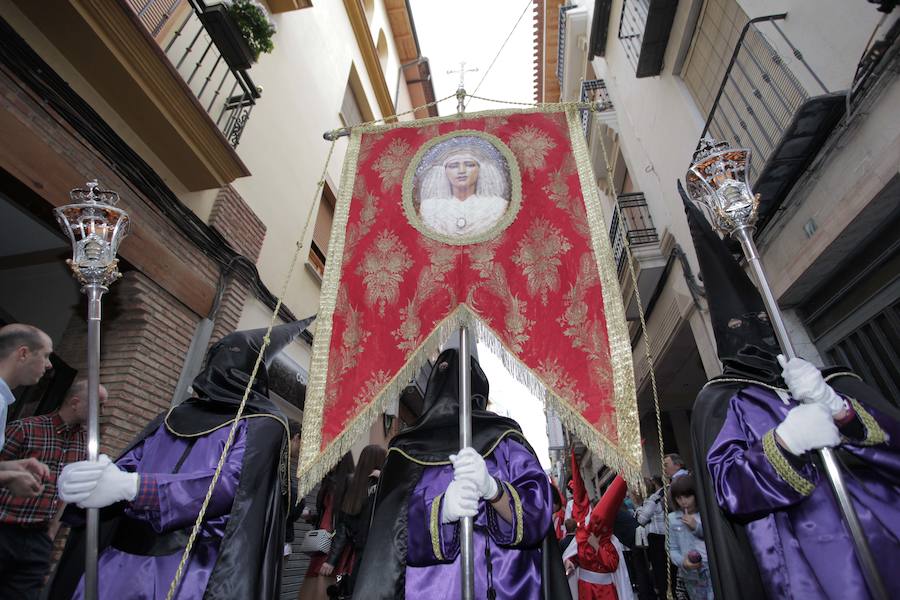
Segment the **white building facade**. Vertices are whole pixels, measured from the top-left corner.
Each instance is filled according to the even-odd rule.
[[[752,150],[751,184],[762,196],[761,218],[756,237],[766,269],[800,355],[816,363],[848,365],[890,398],[900,398],[900,277],[897,228],[900,223],[900,137],[898,63],[898,10],[886,15],[890,3],[828,1],[665,0],[539,1],[535,9],[537,100],[597,101],[599,111],[584,119],[599,187],[606,199],[605,210],[631,326],[647,471],[659,473],[659,453],[646,347],[639,329],[638,311],[622,241],[627,239],[632,252],[658,386],[665,452],[679,452],[692,463],[689,434],[690,411],[700,387],[720,370],[694,251],[675,182],[684,177],[699,139],[706,134]]]

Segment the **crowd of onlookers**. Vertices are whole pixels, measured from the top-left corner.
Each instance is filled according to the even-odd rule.
[[[74,381],[58,409],[51,413],[6,422],[10,405],[16,401],[11,391],[17,387],[36,384],[50,367],[51,340],[43,331],[27,325],[13,324],[0,328],[0,600],[38,598],[49,570],[53,543],[64,506],[57,496],[57,480],[64,465],[86,459],[87,380]],[[713,598],[702,524],[695,496],[694,479],[677,453],[665,456],[663,467],[670,489],[666,499],[661,477],[645,479],[646,497],[631,489],[615,516],[612,531],[619,544],[633,590],[617,590],[619,599],[663,600],[670,585],[677,600],[705,600]],[[287,515],[285,556],[297,545],[311,557],[299,599],[350,598],[365,543],[374,494],[386,452],[382,446],[369,445],[361,453],[355,465],[349,452],[326,476],[319,487],[314,506],[295,503]],[[561,551],[571,546],[579,523],[571,515],[572,500],[558,496],[554,510],[554,526]],[[296,461],[300,445],[300,424],[289,422],[291,454]],[[294,522],[302,518],[314,528],[301,540],[294,540]],[[101,385],[100,401],[104,401],[107,392]],[[292,498],[297,492],[294,480]]]
[[[662,477],[645,479],[646,497],[632,491],[624,509],[633,516],[638,526],[634,536],[634,542],[627,557],[638,600],[665,600],[667,587],[671,586],[675,599],[704,600],[713,598],[702,524],[696,501],[694,477],[686,468],[683,459],[677,454],[665,455],[663,463],[664,474],[669,482],[669,494],[666,500]],[[666,524],[668,528],[669,542],[666,548]]]
[[[7,422],[10,406],[16,401],[12,391],[18,387],[36,384],[51,366],[52,341],[46,333],[32,326],[20,324],[11,324],[0,328],[0,449],[0,599],[28,600],[39,596],[49,569],[53,543],[64,506],[57,494],[57,481],[64,465],[86,459],[87,383],[86,379],[75,379],[58,409],[48,414],[33,416]],[[99,399],[102,404],[107,392],[101,385]]]
[[[644,482],[645,496],[635,489],[630,490],[615,515],[610,533],[621,550],[620,555],[628,577],[614,576],[615,569],[611,563],[609,581],[616,586],[618,600],[666,600],[669,588],[676,600],[711,600],[713,596],[702,523],[695,496],[694,478],[679,455],[670,453],[664,457],[663,470],[668,484],[668,496],[661,477],[646,478]],[[562,552],[570,547],[580,523],[571,517],[573,508],[572,481],[565,488],[568,493],[568,505],[563,509],[563,498],[554,508],[554,523]],[[596,486],[592,504],[599,503],[606,492],[607,481]],[[577,559],[565,560],[567,573],[571,572]],[[584,600],[583,596],[573,589],[573,600]],[[604,479],[598,472],[597,480]],[[669,539],[666,545],[667,528]]]

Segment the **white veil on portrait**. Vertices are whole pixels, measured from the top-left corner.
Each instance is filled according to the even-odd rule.
[[[462,153],[473,156],[479,165],[479,172],[476,184],[476,195],[498,197],[509,200],[508,177],[504,168],[505,162],[503,157],[497,149],[487,141],[474,136],[457,136],[436,145],[424,155],[417,170],[417,174],[420,179],[418,200],[451,197],[452,193],[450,182],[445,173],[444,165],[453,156]]]

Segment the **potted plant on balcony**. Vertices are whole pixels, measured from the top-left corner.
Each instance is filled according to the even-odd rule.
[[[258,60],[260,53],[271,52],[274,48],[272,38],[275,32],[275,28],[266,11],[256,0],[234,0],[207,6],[201,15],[204,26],[225,60],[232,69],[245,70]]]

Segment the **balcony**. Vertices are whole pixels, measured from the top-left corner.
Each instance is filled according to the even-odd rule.
[[[581,114],[582,126],[589,150],[591,162],[595,175],[599,181],[607,178],[607,165],[603,151],[604,144],[609,154],[617,154],[618,149],[613,131],[618,131],[617,117],[614,105],[606,87],[605,81],[601,79],[582,81],[581,88],[580,101],[594,104],[595,110],[582,109]],[[615,161],[615,156],[609,156],[610,160]],[[616,167],[613,163],[612,168],[615,172]]]
[[[596,112],[586,109],[582,109],[581,113],[581,117],[583,129],[586,139],[590,142],[590,135],[595,117],[598,122],[610,124],[615,118],[614,105],[609,95],[605,81],[601,79],[582,81],[581,87],[580,102],[587,102],[591,103],[595,106]]]
[[[565,101],[571,101],[577,98],[587,65],[587,55],[588,17],[585,7],[572,4],[560,6],[559,11],[559,22],[557,60],[557,77],[560,89],[560,100]]]
[[[626,55],[634,68],[637,78],[659,75],[662,70],[664,58],[677,7],[677,0],[624,0],[620,20],[618,36],[623,45]]]
[[[126,0],[146,29],[157,41],[171,63],[231,146],[237,147],[246,124],[260,94],[247,72],[251,65],[252,57],[240,33],[235,27],[222,4],[206,6],[204,2],[196,0]]]
[[[805,61],[801,52],[784,33],[777,23],[787,15],[781,14],[753,19],[743,28],[708,116],[701,138],[707,135],[729,142],[732,146],[749,148],[753,154],[748,177],[755,191],[761,195],[760,216],[756,231],[761,231],[814,158],[844,113],[846,97],[844,92],[831,93]],[[797,72],[790,67],[791,63],[798,67]]]
[[[634,261],[635,274],[641,298],[645,301],[652,295],[665,269],[666,260],[661,251],[659,234],[653,224],[644,193],[628,193],[618,195],[619,210],[613,213],[609,233],[609,237],[625,301],[626,317],[630,321],[638,318],[637,304],[633,294],[633,283],[626,263],[628,254],[625,249],[626,239]]]
[[[200,0],[43,0],[15,0],[18,7],[41,31],[114,112],[111,122],[121,119],[147,149],[190,191],[218,188],[250,173],[233,149],[239,141],[259,94],[244,68],[229,63],[228,48],[223,47],[223,11],[220,5],[207,6]]]

